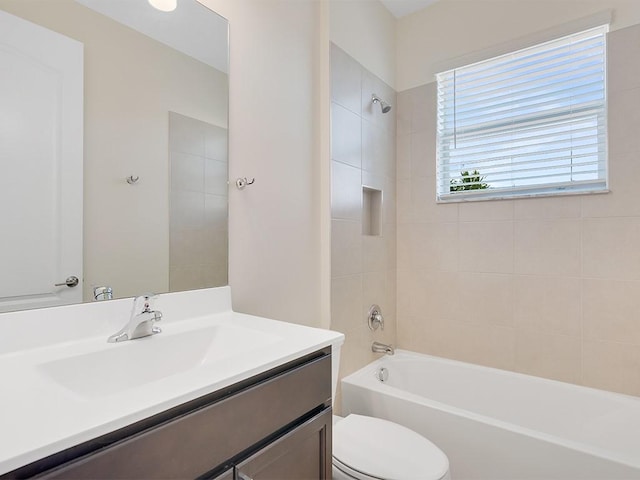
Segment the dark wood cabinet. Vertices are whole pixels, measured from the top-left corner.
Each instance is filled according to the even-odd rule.
[[[87,479],[164,479],[205,478],[219,480],[288,480],[315,480],[331,478],[331,349],[324,349],[255,377],[193,401],[152,418],[39,461],[4,475],[0,478]]]
[[[331,433],[332,417],[331,410],[327,409],[303,424],[297,427],[278,440],[274,441],[245,460],[236,465],[236,480],[307,480],[331,478]]]

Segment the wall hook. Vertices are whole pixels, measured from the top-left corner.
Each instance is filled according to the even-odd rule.
[[[131,175],[127,177],[126,180],[128,184],[132,185],[136,184],[139,180],[139,176],[135,176]]]
[[[255,180],[255,177],[250,180],[248,180],[246,176],[241,178],[237,178],[236,183],[237,188],[241,190],[245,188],[246,186],[254,184]]]

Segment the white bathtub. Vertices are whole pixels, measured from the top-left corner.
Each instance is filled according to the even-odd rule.
[[[450,458],[452,479],[517,480],[521,479],[552,480],[587,480],[640,479],[640,398],[626,396],[530,376],[399,350],[392,356],[385,356],[342,380],[343,414],[358,413],[391,420],[419,432],[440,447]],[[382,366],[390,373],[386,382],[378,381],[376,373]]]

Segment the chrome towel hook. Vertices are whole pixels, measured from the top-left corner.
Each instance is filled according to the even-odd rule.
[[[237,178],[236,182],[235,182],[238,189],[241,190],[245,188],[246,186],[254,184],[255,180],[255,177],[250,180],[248,180],[246,176],[241,178]]]

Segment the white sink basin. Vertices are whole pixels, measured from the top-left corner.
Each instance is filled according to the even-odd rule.
[[[68,357],[38,365],[39,371],[60,385],[80,395],[87,397],[96,397],[117,393],[194,369],[210,363],[232,358],[279,341],[281,337],[255,330],[229,325],[217,325],[178,333],[162,333],[151,336],[115,344],[108,344],[104,350]]]

